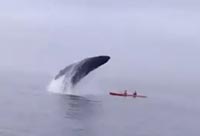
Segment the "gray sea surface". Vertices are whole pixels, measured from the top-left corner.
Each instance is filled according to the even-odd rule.
[[[118,97],[109,96],[108,93],[99,95],[97,94],[78,96],[57,94],[53,94],[46,91],[46,87],[48,83],[49,77],[43,78],[36,75],[32,76],[20,75],[8,75],[6,73],[1,74],[0,87],[0,136],[190,136],[199,136],[200,132],[199,128],[200,124],[200,108],[199,103],[200,101],[197,95],[192,91],[189,93],[172,93],[173,90],[168,91],[168,93],[156,93],[156,91],[149,90],[149,93],[146,92],[147,98]]]

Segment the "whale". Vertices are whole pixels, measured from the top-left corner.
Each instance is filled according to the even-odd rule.
[[[73,87],[77,84],[86,76],[91,72],[101,66],[108,62],[110,60],[110,56],[107,56],[103,55],[101,56],[89,57],[82,60],[78,62],[71,64],[67,66],[63,69],[62,68],[56,76],[55,76],[54,80],[59,80],[61,77],[63,80],[63,84],[69,84]]]

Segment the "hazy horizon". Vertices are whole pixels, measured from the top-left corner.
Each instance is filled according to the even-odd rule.
[[[113,0],[103,1],[98,0],[92,1],[87,0],[75,2],[71,0],[63,1],[32,0],[28,1],[22,0],[16,1],[11,0],[7,1],[2,1],[0,5],[1,30],[0,47],[0,62],[1,69],[46,73],[53,76],[61,69],[70,64],[90,56],[107,55],[111,56],[110,62],[102,68],[101,75],[116,79],[129,81],[136,80],[141,83],[155,84],[163,84],[163,86],[170,86],[194,88],[199,89],[198,81],[200,80],[200,65],[198,61],[200,57],[199,51],[200,38],[200,17],[200,2],[196,0],[188,1],[189,0],[182,1],[178,0],[174,1],[160,1],[156,0],[150,1],[141,1],[137,0],[133,1],[128,0],[124,1],[120,0],[114,1]]]

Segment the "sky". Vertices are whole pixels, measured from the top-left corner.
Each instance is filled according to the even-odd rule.
[[[199,49],[200,51],[200,2],[197,0],[107,0],[31,0],[8,0],[0,2],[0,65],[1,69],[6,69],[47,73],[53,75],[63,68],[67,65],[87,57],[101,55],[111,55],[111,60],[104,68],[106,75],[111,77],[122,78],[133,78],[139,82],[150,82],[156,84],[157,82],[169,85],[175,85],[179,86],[186,84],[191,87],[197,86],[200,79],[200,66],[199,62],[200,56]]]

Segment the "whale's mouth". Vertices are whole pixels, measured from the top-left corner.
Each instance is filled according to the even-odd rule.
[[[86,76],[92,71],[103,65],[109,61],[110,57],[108,56],[97,56],[95,57],[91,57],[70,65],[61,70],[60,71],[51,82],[48,88],[49,91],[52,92],[63,93],[72,94],[72,91],[75,85],[79,83],[81,79],[82,79]]]

